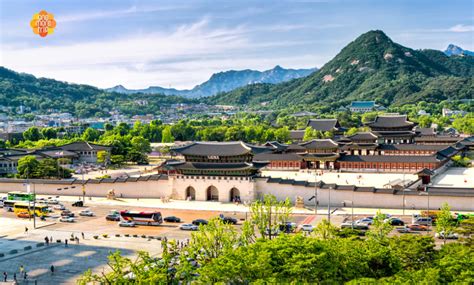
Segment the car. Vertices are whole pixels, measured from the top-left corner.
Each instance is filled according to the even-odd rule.
[[[268,228],[266,228],[265,233],[266,236],[276,236],[280,234],[280,230],[279,229],[275,229],[271,230]]]
[[[56,204],[58,205],[54,205],[53,208],[55,210],[66,210],[66,207],[62,204]]]
[[[74,213],[69,210],[64,210],[61,212],[61,216],[73,217],[75,216]]]
[[[361,223],[353,222],[355,223],[349,222],[345,222],[340,225],[341,229],[347,228],[352,229],[363,230],[367,230],[369,229],[369,225],[365,223]]]
[[[208,223],[208,221],[204,219],[195,219],[197,220],[193,220],[192,223],[192,224],[197,226],[202,225],[207,225]]]
[[[83,207],[83,201],[79,201],[81,200],[77,201],[73,203],[72,204],[73,207]]]
[[[429,227],[425,225],[415,224],[408,224],[410,225],[405,226],[411,230],[416,231],[429,231]]]
[[[355,223],[359,224],[363,224],[372,225],[373,223],[373,219],[365,218],[361,219],[360,219],[355,222]]]
[[[279,225],[279,231],[281,232],[290,233],[295,231],[296,229],[296,223],[288,222],[287,223]]]
[[[181,220],[179,217],[173,216],[167,216],[169,217],[165,217],[164,220],[166,222],[178,223],[182,221]]]
[[[386,219],[383,221],[386,222],[393,226],[403,226],[405,225],[404,221],[398,218],[392,218],[394,217]]]
[[[46,202],[49,204],[59,204],[59,201],[58,200],[54,198],[48,197],[48,200]]]
[[[135,223],[132,221],[127,221],[123,220],[125,221],[121,221],[117,224],[121,227],[135,227]]]
[[[19,212],[17,215],[18,218],[31,218],[31,215],[27,212]]]
[[[88,216],[90,217],[95,216],[94,212],[93,212],[89,209],[84,210],[80,211],[79,215],[82,216]]]
[[[106,215],[105,219],[108,221],[120,221],[120,215],[116,214],[109,214],[107,215]]]
[[[452,233],[452,232],[447,234],[446,236],[444,232],[445,231],[441,231],[441,232],[435,234],[435,237],[439,239],[458,239],[459,237],[457,233]]]
[[[312,232],[314,228],[311,224],[303,224],[299,226],[300,230],[304,232]]]
[[[222,219],[221,217],[222,222],[226,224],[231,224],[236,225],[237,223],[237,219],[230,217],[223,217]]]
[[[59,219],[60,222],[66,222],[70,223],[75,222],[75,221],[74,217],[66,216],[61,216]]]
[[[191,224],[187,223],[189,224],[184,224],[180,225],[179,229],[182,230],[189,230],[194,231],[198,230],[198,226],[194,225],[196,224]]]

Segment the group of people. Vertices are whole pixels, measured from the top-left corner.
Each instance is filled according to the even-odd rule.
[[[76,244],[79,244],[79,240],[80,240],[78,236],[76,236],[72,233],[71,232],[71,236],[70,240],[76,242]],[[47,235],[44,239],[45,241],[46,246],[50,246],[48,245],[53,242],[53,239],[51,235],[48,239]],[[65,247],[68,247],[68,241],[67,237],[64,241],[65,245]],[[81,233],[82,238],[84,241],[85,237],[85,235],[82,231]]]
[[[19,278],[24,278],[22,279],[27,280],[28,276],[27,272],[24,266],[22,265],[20,265],[19,270]],[[4,271],[3,274],[3,281],[6,282],[8,281],[8,273]],[[15,285],[18,280],[17,278],[17,274],[15,271],[13,274],[13,281]]]

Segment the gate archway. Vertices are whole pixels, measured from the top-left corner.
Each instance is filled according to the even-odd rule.
[[[230,191],[230,202],[240,202],[240,192],[237,188],[233,187]]]
[[[192,186],[188,186],[186,189],[186,199],[193,200],[197,199],[196,198],[196,194],[195,190]]]
[[[217,201],[219,200],[219,196],[218,189],[214,186],[209,186],[207,189],[207,200],[210,201]]]

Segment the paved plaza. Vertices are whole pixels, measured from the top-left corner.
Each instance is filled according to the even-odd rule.
[[[453,167],[448,169],[444,172],[433,179],[433,185],[441,187],[474,187],[474,168],[459,168]]]

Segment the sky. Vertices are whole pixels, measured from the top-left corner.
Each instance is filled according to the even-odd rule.
[[[474,50],[474,1],[401,0],[397,1],[363,0],[358,1],[328,0],[246,0],[228,1],[210,0],[206,1],[192,0],[183,1],[141,0],[30,0],[0,0],[0,65],[16,71],[69,82],[88,84],[102,88],[112,87],[119,84],[131,89],[159,86],[181,89],[190,88],[207,80],[212,74],[220,71],[249,69],[266,70],[278,65],[287,68],[304,68],[321,67],[338,53],[343,47],[363,33],[372,30],[382,30],[397,43],[416,49],[433,49],[444,50],[450,42],[465,49]],[[54,33],[43,38],[33,33],[29,25],[33,15],[43,10],[53,14],[57,23]]]

